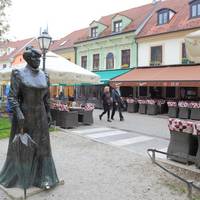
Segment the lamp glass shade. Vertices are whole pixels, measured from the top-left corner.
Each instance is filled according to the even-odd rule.
[[[40,49],[44,52],[48,51],[49,48],[51,43],[52,39],[48,34],[47,32],[43,32],[38,38]]]

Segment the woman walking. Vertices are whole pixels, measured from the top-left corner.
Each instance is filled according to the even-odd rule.
[[[101,115],[99,115],[99,119],[101,120],[103,116],[103,115],[107,113],[107,121],[110,122],[111,122],[110,117],[110,110],[112,101],[111,99],[110,90],[109,86],[105,86],[104,88],[104,92],[102,96],[103,106],[104,111],[103,111]]]

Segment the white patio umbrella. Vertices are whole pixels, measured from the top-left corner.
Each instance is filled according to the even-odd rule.
[[[100,77],[96,74],[85,69],[77,65],[58,55],[52,52],[48,52],[46,58],[46,72],[49,74],[50,78],[50,82],[53,84],[82,84],[80,83],[96,84],[100,83]],[[16,68],[17,69],[24,67],[26,64],[25,63],[7,68],[6,68],[0,71],[0,80],[2,81],[6,81],[10,80],[10,76],[12,71],[12,69]],[[41,61],[40,67],[42,70],[42,59]]]
[[[196,31],[189,34],[185,37],[186,50],[187,56],[189,60],[194,62],[196,63],[200,63],[200,30],[198,31]]]

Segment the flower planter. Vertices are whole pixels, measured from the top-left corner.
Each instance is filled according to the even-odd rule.
[[[85,125],[90,125],[94,123],[93,114],[93,110],[89,111],[88,111],[83,110],[79,112],[78,115],[78,121],[84,124]]]
[[[189,119],[190,117],[190,109],[186,107],[179,107],[179,114],[178,115],[180,119]]]
[[[188,161],[187,157],[190,155],[195,156],[197,151],[197,142],[196,137],[191,134],[185,133],[184,132],[170,131],[170,141],[167,152],[168,154],[172,154],[173,155],[169,155],[168,158],[175,161],[187,164],[191,164],[192,163]],[[199,155],[200,157],[200,153],[199,151]],[[175,155],[177,156],[172,156]],[[180,157],[175,157],[178,156]]]
[[[147,114],[150,115],[157,115],[158,113],[158,105],[156,104],[147,104]]]
[[[73,128],[78,126],[78,112],[76,111],[60,111],[60,127],[63,128]]]
[[[138,103],[136,102],[132,103],[128,103],[127,106],[128,104],[127,108],[127,112],[131,113],[135,113],[138,112]]]
[[[52,109],[51,108],[50,113],[51,111],[52,121],[56,121],[57,114],[57,110],[56,109]]]
[[[168,116],[171,118],[176,118],[178,115],[178,107],[168,107]]]
[[[62,121],[61,117],[61,113],[64,111],[57,110],[56,115],[56,126],[60,126],[61,124],[61,119]]]
[[[197,136],[198,146],[196,157],[195,164],[197,168],[200,168],[200,123],[198,123],[196,124],[195,125],[196,132]]]
[[[147,104],[139,104],[139,108],[138,112],[141,114],[146,114],[147,108]]]
[[[193,134],[193,124],[194,123],[183,120],[177,119],[169,119],[170,140],[170,141],[167,152],[169,154],[168,157],[168,158],[181,163],[189,164],[192,162],[189,162],[188,157],[191,156],[196,156],[197,150],[197,140],[195,136]]]
[[[195,120],[200,120],[200,108],[191,108],[190,119]]]
[[[197,135],[198,147],[197,153],[196,156],[196,160],[195,164],[197,168],[200,168],[200,135]]]
[[[200,120],[200,102],[190,102],[190,106],[191,110],[190,118],[194,120]]]

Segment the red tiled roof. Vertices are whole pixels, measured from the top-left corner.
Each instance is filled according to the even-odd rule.
[[[4,55],[0,57],[0,61],[6,61],[11,58],[17,56],[15,55],[21,54],[24,50],[26,46],[30,46],[30,45],[36,48],[38,48],[38,43],[36,39],[34,38],[29,38],[27,39],[15,41],[5,41],[3,45],[2,44],[1,48],[6,48],[4,49],[10,48],[8,47],[15,49],[9,54],[5,53]]]
[[[58,50],[66,48],[70,48],[73,47],[74,43],[79,39],[84,36],[89,34],[89,29],[87,28],[83,28],[85,29],[82,29],[75,31],[64,37],[59,40],[54,41],[53,45],[51,47],[52,52],[54,50]]]
[[[112,20],[113,16],[117,15],[117,14],[125,16],[131,19],[133,21],[121,32],[124,32],[133,31],[137,29],[140,24],[144,21],[146,16],[151,12],[154,6],[152,5],[154,4],[148,4],[146,5],[134,8],[131,8],[131,9],[116,13],[106,16],[101,17],[97,22],[101,23],[107,26],[109,28],[107,28],[100,34],[99,38],[111,35],[113,34],[112,31]],[[87,34],[83,35],[78,41],[79,42],[84,41],[90,39],[89,36],[88,32]]]
[[[200,27],[200,18],[198,18],[190,19],[190,5],[188,0],[165,0],[167,1],[162,1],[157,3],[157,7],[153,13],[152,17],[150,18],[142,30],[138,35],[137,38],[139,38],[156,35],[166,33],[184,30],[198,28]],[[168,8],[172,10],[176,13],[169,23],[161,25],[157,25],[157,11],[164,8]]]

